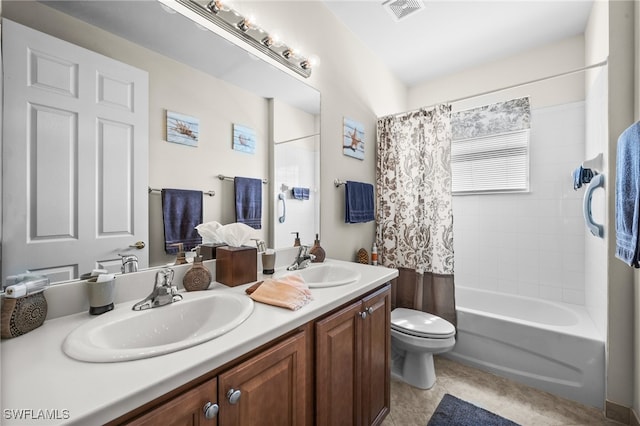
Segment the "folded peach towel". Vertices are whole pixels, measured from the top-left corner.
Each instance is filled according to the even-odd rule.
[[[301,276],[297,274],[291,274],[279,279],[265,279],[249,296],[256,301],[290,309],[296,310],[307,304],[312,298],[311,292]]]

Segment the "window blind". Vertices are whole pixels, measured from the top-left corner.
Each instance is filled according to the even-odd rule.
[[[478,137],[469,138],[452,141],[451,154],[452,178],[452,190],[453,194],[478,193],[513,192],[524,192],[529,190],[529,138],[530,130],[528,128],[522,130]]]

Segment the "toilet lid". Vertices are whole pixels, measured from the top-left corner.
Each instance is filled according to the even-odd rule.
[[[391,328],[404,333],[420,337],[433,338],[448,338],[455,335],[455,327],[448,321],[435,315],[411,309],[401,308],[396,308],[391,313]]]

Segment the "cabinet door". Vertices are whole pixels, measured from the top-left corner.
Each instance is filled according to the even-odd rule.
[[[363,335],[362,384],[363,425],[381,424],[390,409],[390,287],[386,287],[369,296],[363,300],[364,308],[368,315],[363,323],[364,327]]]
[[[145,425],[150,426],[156,425],[171,426],[217,426],[217,416],[210,419],[205,418],[204,406],[209,403],[216,404],[217,388],[217,380],[214,378],[180,395],[175,398],[127,424],[137,426]]]
[[[244,426],[257,425],[301,425],[305,424],[306,408],[306,333],[301,332],[272,347],[219,376],[220,424],[226,426],[240,425]]]
[[[316,323],[316,422],[318,426],[357,425],[361,424],[361,409],[359,395],[361,391],[361,364],[359,360],[361,356],[361,334],[364,321],[360,315],[362,306],[361,302],[357,302]]]

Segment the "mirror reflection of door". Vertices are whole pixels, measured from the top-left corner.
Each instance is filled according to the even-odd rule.
[[[319,230],[320,217],[319,202],[319,148],[320,144],[319,129],[319,116],[279,101],[271,100],[272,127],[274,142],[273,150],[274,194],[275,207],[272,222],[274,247],[279,248],[294,246],[294,233],[298,233],[303,245],[312,245]],[[299,195],[303,192],[304,196]]]
[[[97,268],[120,272],[120,254],[136,254],[141,268],[148,265],[147,248],[138,249],[132,246],[138,241],[148,241],[147,215],[148,141],[148,76],[146,72],[4,19],[2,28],[4,75],[3,134],[3,207],[2,277],[29,271],[48,275],[52,281],[69,280]]]

